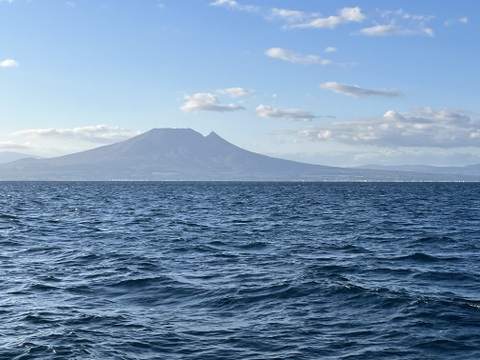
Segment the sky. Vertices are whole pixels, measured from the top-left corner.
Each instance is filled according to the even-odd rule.
[[[480,1],[474,0],[357,0],[67,0],[0,0],[0,150],[50,157],[80,151],[123,140],[154,128],[191,128],[205,135],[213,131],[235,145],[262,154],[316,164],[339,166],[422,164],[442,166],[480,164],[480,45]]]

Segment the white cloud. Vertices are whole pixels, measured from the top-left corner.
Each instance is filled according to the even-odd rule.
[[[278,118],[293,121],[298,121],[307,122],[311,121],[317,117],[313,113],[305,111],[294,109],[286,109],[284,110],[276,109],[262,104],[257,106],[256,112],[259,117],[268,118]]]
[[[238,3],[234,0],[215,0],[215,1],[210,4],[210,5],[215,6],[227,6],[234,7],[238,6]]]
[[[289,23],[297,23],[303,21],[312,17],[313,15],[301,11],[285,9],[277,8],[272,8],[269,13],[267,17],[267,18],[272,19],[277,19],[277,18]]]
[[[455,148],[474,147],[480,146],[480,118],[474,116],[467,111],[450,109],[436,110],[429,108],[420,108],[404,113],[400,113],[393,110],[387,111],[382,117],[366,121],[337,122],[330,125],[319,127],[311,127],[299,130],[290,131],[290,134],[304,140],[313,141],[334,141],[339,143],[361,145],[372,145],[392,148],[403,147]]]
[[[332,29],[336,27],[341,24],[352,22],[363,22],[366,18],[359,7],[345,7],[339,11],[337,16],[331,16],[323,18],[321,17],[317,17],[313,19],[306,22],[296,24],[291,27],[295,28],[327,28]]]
[[[249,96],[254,94],[254,91],[245,88],[239,87],[233,87],[235,88],[230,88],[220,89],[216,91],[217,93],[226,95],[230,97],[235,98]]]
[[[215,0],[209,5],[257,13],[261,15],[268,20],[280,20],[287,24],[283,27],[287,29],[304,28],[324,28],[333,29],[342,24],[353,23],[364,23],[368,18],[362,11],[360,7],[345,7],[337,11],[337,15],[333,15],[324,17],[317,13],[308,13],[298,10],[279,8],[271,8],[262,10],[259,6],[241,5],[237,0]],[[427,25],[434,17],[430,15],[419,15],[407,13],[402,9],[392,11],[386,11],[378,10],[373,14],[368,17],[373,20],[373,25],[366,27],[352,33],[362,35],[375,37],[384,36],[427,36],[432,37],[436,34],[433,29]],[[451,25],[457,23],[468,24],[468,17],[462,17],[461,19],[445,21],[445,25]],[[328,52],[333,52],[335,48],[330,47]]]
[[[139,132],[117,127],[112,127],[101,124],[102,125],[87,126],[68,129],[57,129],[53,128],[41,129],[33,129],[18,131],[14,135],[37,137],[40,138],[54,138],[67,140],[72,139],[90,142],[101,143],[110,143],[127,139],[131,137],[139,134]]]
[[[64,3],[68,6],[73,8],[76,7],[76,3],[75,3],[71,1],[67,1]]]
[[[336,52],[339,50],[335,47],[329,47],[325,48],[325,52],[327,53],[331,53]]]
[[[410,28],[398,25],[393,21],[388,24],[382,25],[377,25],[368,28],[364,28],[360,30],[360,34],[368,36],[406,36],[425,35],[430,37],[434,37],[434,31],[430,28],[426,27],[416,28]]]
[[[216,0],[210,3],[211,6],[221,6],[227,8],[251,12],[259,14],[268,20],[276,20],[278,19],[288,24],[284,28],[334,28],[341,24],[353,22],[363,22],[366,18],[359,7],[346,7],[339,10],[336,16],[321,17],[319,13],[307,13],[302,11],[290,9],[278,8],[276,7],[262,10],[260,7],[251,5],[241,5],[237,0]]]
[[[445,21],[444,25],[447,26],[455,25],[457,24],[461,24],[465,25],[468,24],[468,17],[465,16],[457,19],[453,19]]]
[[[342,84],[335,82],[327,82],[320,84],[320,87],[327,90],[337,93],[358,98],[370,96],[395,97],[401,96],[401,93],[395,90],[373,89],[362,88],[356,85],[352,85]]]
[[[4,151],[9,150],[16,150],[14,151],[21,150],[27,150],[31,148],[29,144],[30,143],[21,144],[15,143],[11,141],[6,141],[8,142],[0,142],[0,150]]]
[[[290,62],[304,64],[314,64],[323,65],[323,66],[332,64],[332,60],[324,59],[315,55],[301,55],[293,51],[285,49],[279,48],[270,48],[264,53],[268,56],[274,58],[279,59]]]
[[[427,26],[428,22],[433,19],[433,16],[418,15],[407,13],[401,9],[394,11],[386,11],[380,12],[380,17],[383,19],[384,23],[377,23],[373,26],[361,29],[358,33],[362,35],[371,36],[418,36],[416,35],[434,37],[434,30]]]
[[[218,112],[224,112],[242,110],[246,108],[238,105],[232,104],[223,104],[218,100],[217,96],[211,93],[197,93],[192,95],[185,95],[187,102],[181,106],[181,110],[185,112],[209,111]]]
[[[238,1],[232,0],[216,0],[209,4],[212,6],[220,6],[237,10],[245,11],[250,12],[259,12],[260,8],[256,6],[250,5],[242,5],[237,2]]]
[[[0,62],[0,67],[15,67],[19,66],[18,62],[12,59],[7,59]]]

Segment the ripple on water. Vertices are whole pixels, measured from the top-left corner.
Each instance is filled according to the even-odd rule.
[[[480,359],[480,340],[478,336],[480,260],[478,239],[480,201],[477,184],[224,183],[25,183],[0,183],[0,290],[4,296],[0,298],[0,359],[377,359]]]

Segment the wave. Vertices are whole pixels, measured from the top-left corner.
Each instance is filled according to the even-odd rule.
[[[401,261],[405,261],[421,263],[446,262],[444,261],[459,261],[463,259],[460,259],[462,258],[449,256],[450,257],[440,256],[431,255],[424,253],[420,252],[416,252],[411,254],[392,258],[392,260]]]
[[[12,196],[0,198],[0,290],[4,296],[0,298],[0,358],[11,359],[177,359],[345,359],[371,358],[414,359],[441,358],[473,360],[479,358],[480,340],[478,334],[480,264],[478,260],[478,218],[465,218],[464,208],[478,208],[478,186],[449,185],[448,196],[432,183],[435,200],[425,196],[423,185],[378,184],[170,183],[137,184],[133,183],[10,183],[1,185]]]

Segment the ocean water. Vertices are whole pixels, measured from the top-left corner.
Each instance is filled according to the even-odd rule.
[[[0,182],[0,359],[480,359],[480,184],[452,183],[166,183]]]

